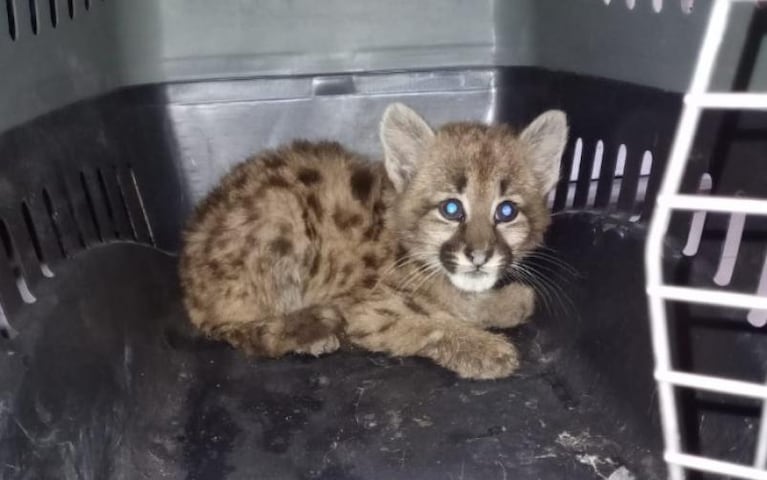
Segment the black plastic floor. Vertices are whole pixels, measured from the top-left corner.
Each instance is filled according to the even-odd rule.
[[[424,360],[394,359],[363,353],[340,353],[317,359],[293,357],[274,361],[253,361],[224,345],[193,338],[188,329],[178,300],[174,258],[142,246],[116,243],[88,251],[62,264],[54,281],[48,281],[17,324],[20,336],[0,344],[3,360],[0,381],[4,387],[0,401],[0,479],[64,478],[279,479],[605,479],[618,480],[663,478],[656,447],[657,420],[649,373],[649,351],[641,338],[629,349],[614,338],[631,318],[603,317],[615,305],[631,307],[631,299],[603,297],[591,320],[571,311],[572,316],[541,315],[534,324],[511,333],[524,352],[524,366],[516,377],[492,382],[464,381]],[[576,269],[592,264],[592,273],[616,286],[609,273],[616,265],[595,261],[635,250],[639,243],[618,233],[593,236],[591,229],[571,230],[566,223],[560,228],[568,241],[593,243],[574,260]],[[569,300],[581,304],[589,299],[574,289]],[[646,321],[629,335],[645,338]],[[572,284],[585,286],[583,275]]]

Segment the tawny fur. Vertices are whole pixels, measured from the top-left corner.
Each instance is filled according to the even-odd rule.
[[[207,334],[258,356],[277,357],[291,352],[321,355],[347,345],[397,356],[424,356],[466,378],[497,378],[507,376],[519,366],[518,352],[505,337],[485,330],[492,327],[507,328],[525,321],[534,311],[533,290],[519,283],[473,291],[475,274],[463,275],[469,251],[487,251],[489,260],[478,277],[501,280],[528,253],[539,245],[550,218],[544,201],[559,175],[559,160],[566,137],[564,114],[550,111],[518,136],[508,127],[463,123],[446,125],[434,133],[416,113],[401,104],[388,108],[380,127],[386,162],[372,162],[334,143],[298,141],[277,150],[264,152],[235,167],[199,205],[185,234],[180,269],[185,305],[193,324]],[[461,198],[469,214],[461,221],[448,221],[437,210],[445,198]],[[520,212],[512,222],[496,225],[492,209],[503,199],[514,201]]]

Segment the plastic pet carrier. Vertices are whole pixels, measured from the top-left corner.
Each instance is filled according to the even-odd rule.
[[[767,392],[767,222],[767,115],[767,59],[767,11],[755,2],[720,0],[326,0],[3,0],[0,9],[0,479],[568,479],[627,480],[737,478],[767,479],[767,426],[760,421]],[[180,232],[196,201],[233,165],[257,151],[294,139],[335,139],[375,159],[382,157],[376,129],[386,104],[405,102],[435,124],[464,119],[522,125],[548,108],[567,112],[571,128],[561,181],[551,198],[554,220],[539,269],[539,309],[531,323],[507,333],[523,348],[523,366],[517,375],[500,381],[466,381],[428,362],[359,352],[255,361],[224,344],[203,339],[190,328],[181,304],[176,271]]]

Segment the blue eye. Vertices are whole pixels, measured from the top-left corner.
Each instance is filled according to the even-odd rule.
[[[439,204],[439,210],[441,214],[444,218],[449,220],[458,221],[462,221],[464,217],[464,212],[463,207],[460,201],[456,199],[448,199]]]
[[[503,201],[496,207],[495,218],[496,223],[504,223],[512,221],[517,215],[518,211],[516,206],[513,202],[509,201]]]

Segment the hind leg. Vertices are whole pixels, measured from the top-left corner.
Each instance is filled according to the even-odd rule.
[[[338,334],[342,328],[342,318],[334,309],[305,304],[304,292],[312,263],[316,254],[314,245],[307,230],[306,217],[301,214],[307,210],[300,199],[286,190],[273,188],[265,193],[261,203],[270,207],[262,212],[240,214],[233,210],[222,211],[219,218],[205,219],[210,225],[189,234],[182,259],[181,272],[187,308],[193,323],[204,332],[253,354],[274,357],[291,352],[322,354],[338,348]]]
[[[344,328],[344,320],[335,308],[320,306],[311,306],[280,316],[274,316],[236,324],[221,324],[210,333],[220,338],[252,355],[271,357],[277,357],[290,353],[306,354],[316,356],[334,352],[340,348],[340,336]]]

